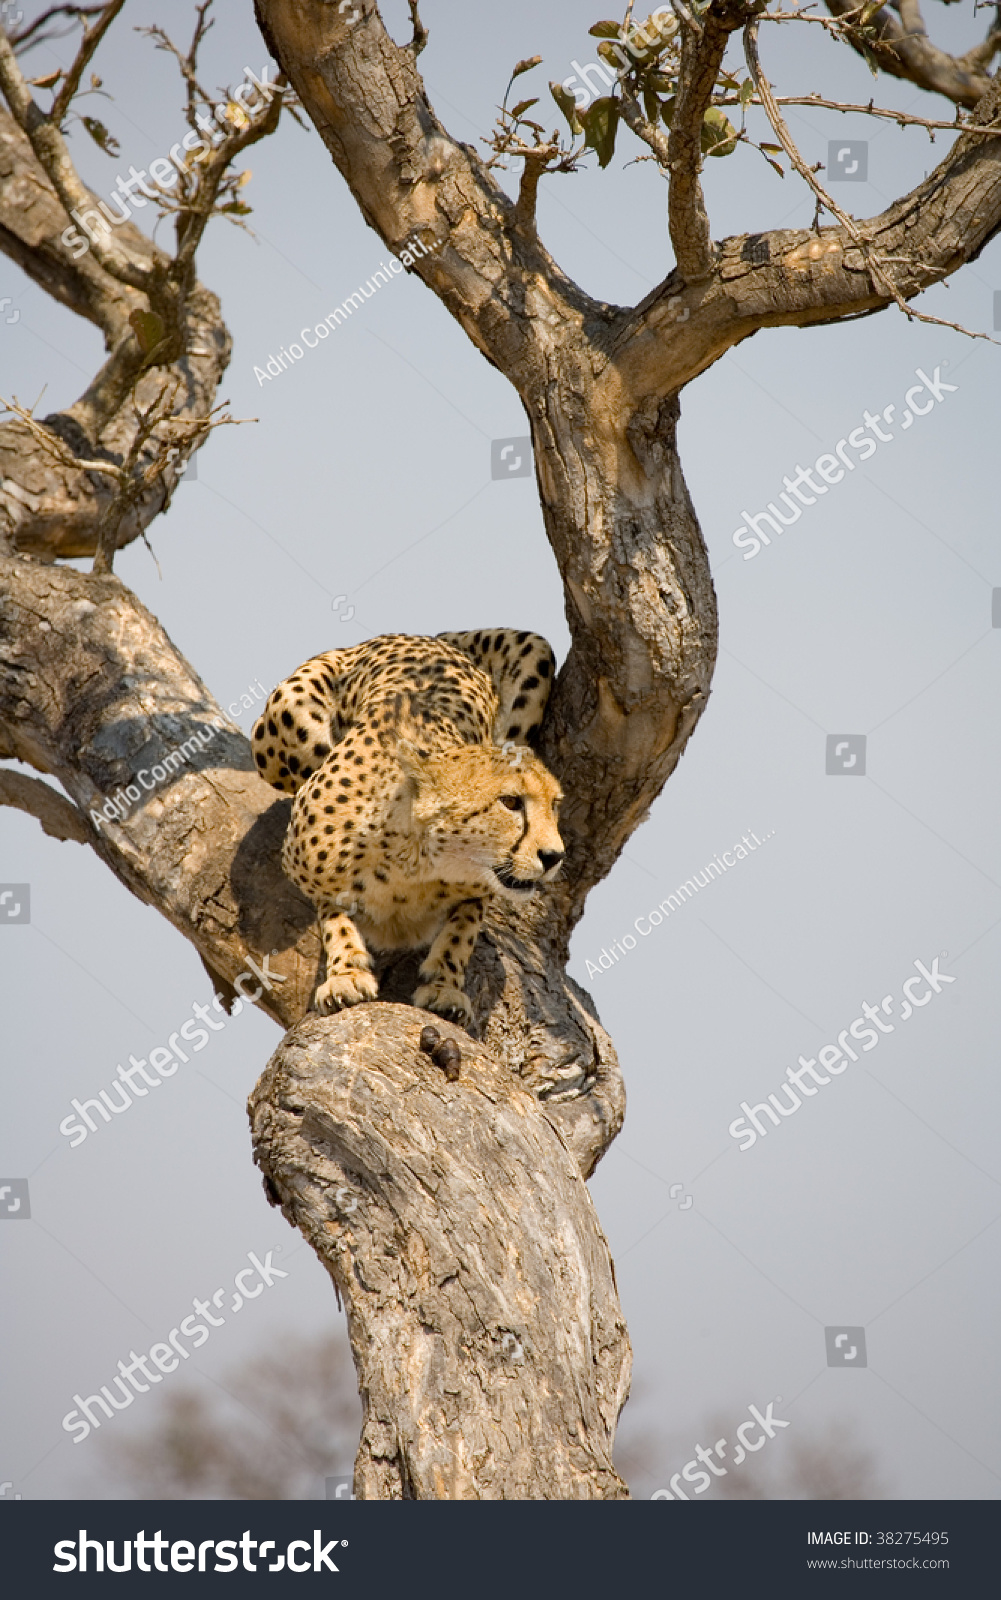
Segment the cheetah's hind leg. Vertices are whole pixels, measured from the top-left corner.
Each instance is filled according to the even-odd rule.
[[[500,703],[493,730],[494,743],[501,744],[509,740],[524,744],[532,741],[540,728],[555,674],[555,657],[550,645],[543,637],[531,632],[503,628],[444,634],[437,636],[467,654],[492,679]]]
[[[295,794],[324,761],[347,724],[348,717],[338,692],[338,679],[345,652],[331,651],[307,661],[273,690],[260,717],[251,732],[251,743],[257,768],[266,782],[284,793]]]

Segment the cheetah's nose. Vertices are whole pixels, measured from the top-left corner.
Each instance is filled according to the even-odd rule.
[[[544,872],[548,873],[560,864],[564,858],[564,852],[560,851],[546,851],[540,850],[538,853],[539,859],[542,864]]]

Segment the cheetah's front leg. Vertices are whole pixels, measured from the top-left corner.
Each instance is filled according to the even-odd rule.
[[[318,909],[321,933],[326,959],[326,981],[318,986],[315,997],[316,1009],[321,1012],[331,1012],[378,997],[378,983],[371,970],[371,957],[354,923],[344,910],[332,905],[320,905]]]
[[[483,920],[483,900],[474,898],[460,902],[453,907],[442,929],[433,942],[419,973],[424,983],[413,993],[414,1006],[452,1017],[465,1026],[472,1018],[472,1009],[463,987],[466,968],[476,942]]]

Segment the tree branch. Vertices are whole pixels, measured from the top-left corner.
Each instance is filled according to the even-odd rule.
[[[58,16],[68,16],[77,22],[89,16],[98,16],[104,9],[102,4],[79,5],[75,4],[57,4],[49,7],[23,28],[13,32],[8,29],[8,36],[17,53],[22,54],[41,43],[47,43],[53,38],[62,37],[69,30],[64,28],[61,33],[43,31]]]
[[[419,0],[407,0],[411,17],[412,31],[411,48],[414,54],[415,58],[422,53],[428,42],[429,34],[419,15]]]
[[[839,221],[843,230],[858,249],[874,283],[910,318],[948,327],[963,334],[969,331],[958,324],[917,311],[908,306],[895,281],[896,276],[885,253],[877,252],[871,239],[866,237],[853,218],[841,209],[819,183],[813,170],[807,167],[780,113],[769,83],[762,71],[757,48],[757,20],[749,23],[744,31],[745,55],[758,97],[791,164],[813,191],[818,201],[818,214],[822,206]],[[893,257],[893,266],[910,264],[909,257]],[[969,334],[970,337],[988,337],[981,334]]]
[[[57,124],[42,112],[31,95],[7,37],[0,31],[0,88],[16,122],[29,139],[35,154],[57,194],[67,214],[87,209],[94,198],[78,177],[68,153],[64,138]],[[107,273],[121,283],[140,289],[149,288],[152,267],[141,263],[120,246],[110,231],[96,233],[91,245],[96,258]]]
[[[1001,16],[996,9],[993,18],[983,41],[961,56],[956,58],[958,65],[963,69],[969,71],[986,70],[991,64],[995,55],[1001,50]]]
[[[67,305],[101,325],[111,354],[86,391],[66,412],[43,420],[69,450],[55,466],[37,431],[27,439],[23,420],[0,426],[0,548],[25,550],[44,559],[100,553],[100,564],[109,566],[115,549],[137,538],[168,503],[189,459],[210,431],[216,391],[229,357],[230,341],[216,302],[194,279],[194,257],[210,215],[218,214],[217,202],[233,159],[276,128],[281,108],[280,94],[255,116],[222,128],[224,135],[192,180],[182,175],[184,202],[178,206],[178,255],[171,261],[130,222],[104,225],[95,198],[73,174],[70,186],[89,217],[88,237],[66,225],[66,175],[71,169],[59,131],[37,109],[11,56],[3,82],[21,116],[16,122],[0,111],[0,247]],[[61,192],[37,153],[46,127],[54,131],[65,167]],[[105,7],[87,35],[77,65],[90,57],[116,8]],[[113,267],[127,257],[135,271],[111,273],[106,245],[114,251]],[[168,392],[177,396],[177,413],[169,418],[158,402]],[[203,4],[192,51],[207,27]],[[153,429],[143,433],[142,416],[156,416]],[[128,480],[109,481],[125,465]],[[165,371],[167,389],[153,369]]]
[[[694,20],[680,1],[676,0],[675,8],[686,20],[681,49],[681,63],[677,94],[668,143],[669,194],[668,205],[668,225],[679,273],[686,283],[698,284],[707,278],[714,262],[711,235],[699,176],[702,164],[701,143],[704,115],[711,102],[730,35],[740,23],[734,11],[742,18],[744,8],[726,6],[724,14],[711,5],[699,32],[694,32]]]
[[[313,910],[280,871],[280,842],[289,808],[258,778],[247,741],[226,719],[214,699],[144,607],[117,580],[0,556],[0,744],[6,753],[58,779],[80,812],[90,818],[90,842],[122,883],[146,903],[153,905],[192,943],[215,973],[231,982],[253,960],[277,950],[272,966],[286,981],[261,997],[261,1009],[286,1026],[305,1011],[315,980],[319,947]]]
[[[76,57],[64,77],[48,114],[54,124],[60,128],[79,87],[80,80],[84,71],[96,52],[106,32],[124,6],[125,0],[111,0],[104,7],[93,26],[85,29]]]
[[[925,129],[931,136],[936,131],[960,132],[974,125],[970,119],[960,120],[959,114],[948,121],[931,119],[894,109],[878,107],[873,102],[857,103],[829,100],[816,93],[804,95],[772,95],[773,103],[778,106],[794,105],[834,110],[846,114],[864,115],[894,121],[901,127],[917,127]],[[734,106],[742,105],[761,106],[760,96],[754,95],[744,103],[737,94],[717,96],[715,104]],[[1000,134],[1001,129],[982,131]]]
[[[669,170],[669,135],[648,119],[644,114],[635,95],[631,91],[624,81],[621,85],[622,90],[621,109],[622,119],[634,134],[644,142],[653,153],[659,165],[665,172]]]
[[[979,62],[969,63],[940,49],[928,38],[919,8],[910,0],[901,0],[899,20],[886,5],[874,17],[876,37],[864,36],[855,28],[845,27],[842,35],[860,55],[869,49],[882,71],[892,76],[910,81],[922,89],[943,95],[956,104],[972,109],[988,90],[992,80],[977,68]],[[858,0],[824,0],[832,17],[845,20],[857,16],[862,8]]]
[[[0,806],[13,807],[33,816],[40,822],[44,832],[57,840],[93,844],[95,840],[93,829],[79,810],[48,784],[14,771],[0,768]]]

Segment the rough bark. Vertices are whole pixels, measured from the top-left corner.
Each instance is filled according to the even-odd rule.
[[[59,780],[75,807],[79,826],[99,856],[133,893],[162,912],[197,949],[214,973],[230,981],[265,954],[279,950],[272,964],[287,982],[262,1000],[264,1010],[286,1025],[304,1012],[315,980],[319,948],[312,909],[282,873],[277,857],[287,808],[257,776],[246,739],[225,717],[211,694],[135,596],[114,577],[99,578],[14,558],[0,558],[0,740],[4,752]],[[96,824],[91,814],[207,726],[222,730],[168,775],[121,816]]]
[[[361,1006],[332,1021],[311,1015],[286,1035],[250,1099],[256,1156],[271,1196],[313,1247],[344,1300],[365,1415],[353,1482],[359,1499],[616,1499],[628,1495],[610,1460],[616,1420],[628,1389],[629,1348],[608,1250],[579,1169],[552,1122],[500,1061],[452,1028],[464,1051],[459,1080],[452,1084],[418,1047],[423,1016],[409,1006]]]

